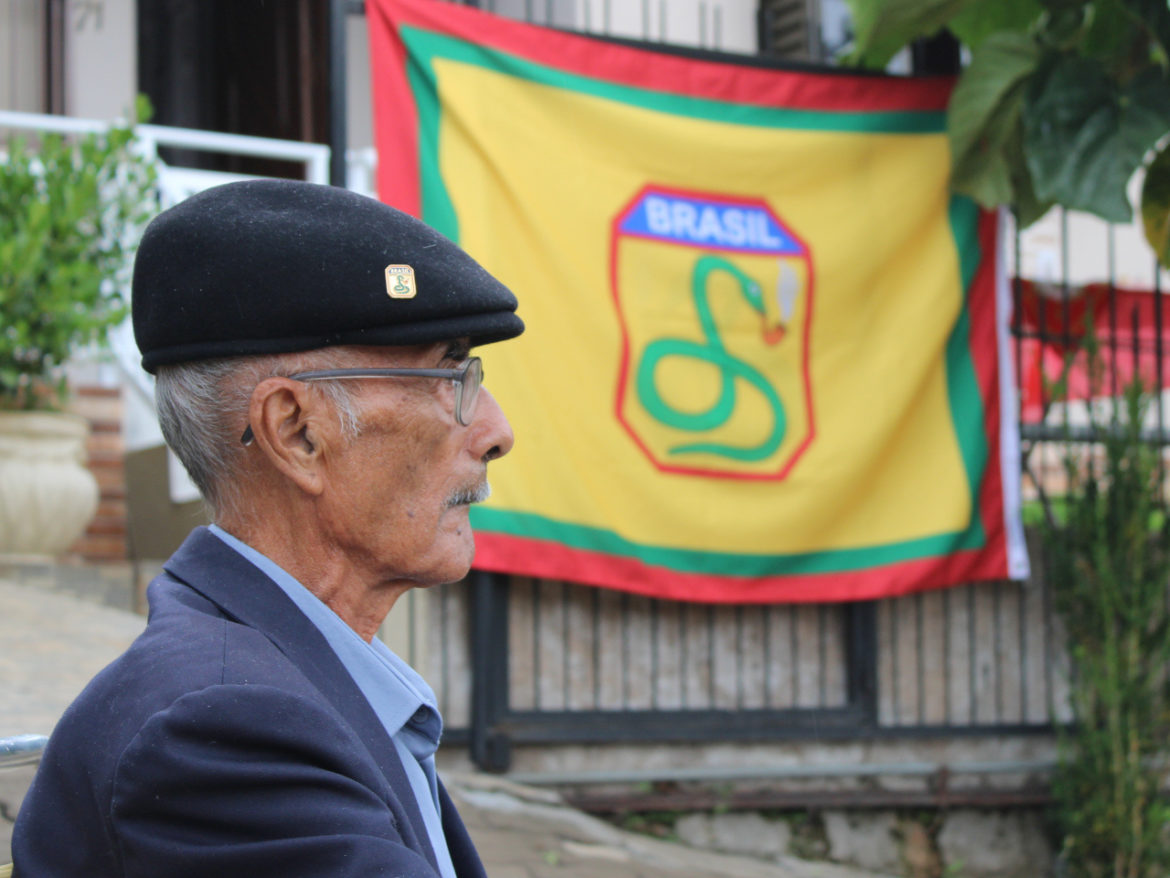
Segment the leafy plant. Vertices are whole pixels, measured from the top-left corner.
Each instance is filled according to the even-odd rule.
[[[848,62],[881,68],[907,43],[947,27],[971,52],[971,61],[958,80],[949,105],[947,124],[953,152],[953,187],[986,206],[1013,205],[1022,225],[1029,225],[1055,204],[1092,213],[1112,222],[1128,222],[1134,215],[1125,188],[1135,172],[1145,164],[1146,176],[1141,201],[1141,216],[1148,239],[1164,265],[1170,265],[1170,145],[1165,144],[1170,128],[1170,10],[1165,0],[850,0],[857,38]]]
[[[628,831],[663,839],[678,841],[675,825],[684,812],[667,810],[657,810],[655,811],[624,812],[619,815],[616,822],[622,828]]]
[[[0,409],[19,410],[54,408],[61,404],[65,386],[61,366],[79,346],[104,341],[108,330],[125,318],[124,290],[132,252],[143,224],[151,216],[155,181],[154,164],[136,151],[133,123],[77,137],[46,133],[34,145],[21,138],[12,138],[0,154],[0,366]],[[149,116],[149,104],[140,97],[136,115],[141,120]]]
[[[1161,451],[1143,438],[1142,426],[1148,400],[1138,380],[1128,387],[1108,423],[1093,423],[1102,439],[1099,455],[1069,452],[1065,462],[1069,489],[1059,512],[1044,526],[1046,570],[1056,609],[1064,623],[1071,664],[1072,727],[1061,731],[1061,760],[1052,785],[1068,874],[1085,878],[1161,878],[1170,868],[1170,811],[1162,794],[1168,771],[1161,752],[1170,736],[1170,683],[1165,672],[1170,655],[1170,615],[1167,608],[1167,586],[1170,581],[1170,523],[1163,504]]]

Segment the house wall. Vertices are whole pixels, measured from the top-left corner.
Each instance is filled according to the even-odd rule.
[[[45,18],[42,4],[25,0],[0,0],[0,107],[27,112],[42,112],[45,107]]]
[[[105,119],[128,118],[132,111],[137,87],[136,62],[136,2],[132,0],[67,0],[65,26],[65,114],[86,118]]]

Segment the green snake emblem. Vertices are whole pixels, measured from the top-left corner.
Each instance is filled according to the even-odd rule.
[[[691,278],[691,292],[706,342],[702,344],[691,340],[672,338],[657,339],[646,346],[636,376],[636,388],[640,401],[651,416],[667,426],[691,432],[707,432],[722,426],[732,416],[736,403],[736,379],[742,379],[764,396],[774,416],[770,436],[753,448],[706,442],[685,443],[671,448],[670,454],[707,453],[747,462],[763,460],[773,454],[783,441],[786,429],[785,409],[776,391],[761,372],[748,363],[733,356],[725,348],[709,305],[708,277],[715,271],[730,273],[739,284],[739,291],[751,307],[763,316],[765,312],[760,286],[726,258],[705,254],[696,261]],[[718,397],[709,408],[696,412],[680,410],[667,403],[658,392],[654,376],[658,365],[666,357],[687,357],[708,363],[719,370],[721,390]]]
[[[395,285],[392,290],[396,293],[401,294],[410,292],[409,286],[405,284],[401,275],[397,275]]]

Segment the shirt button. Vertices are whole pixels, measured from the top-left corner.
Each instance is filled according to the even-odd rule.
[[[428,713],[425,707],[421,707],[412,715],[410,722],[415,725],[423,725],[426,721],[428,717]]]

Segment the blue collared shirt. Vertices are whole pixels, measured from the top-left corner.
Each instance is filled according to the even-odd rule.
[[[377,638],[367,643],[333,611],[292,576],[269,558],[213,524],[210,531],[269,576],[321,632],[382,723],[398,751],[424,821],[442,878],[456,878],[441,822],[434,757],[442,732],[442,722],[433,692],[426,682]]]

